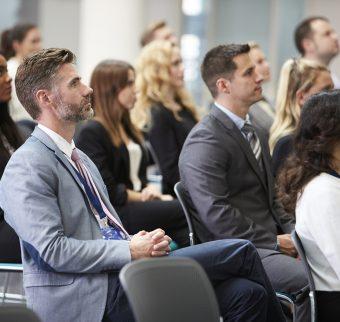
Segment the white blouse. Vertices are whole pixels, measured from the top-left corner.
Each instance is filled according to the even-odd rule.
[[[138,174],[141,162],[142,156],[142,151],[140,146],[131,140],[127,146],[127,149],[129,154],[130,164],[130,179],[133,185],[133,190],[136,191],[140,191],[142,187],[142,184],[139,178]]]
[[[340,291],[340,236],[339,232],[340,228],[340,179],[327,173],[322,173],[310,181],[304,189],[302,194],[297,203],[296,210],[296,230],[301,240],[306,252],[307,257],[315,282],[316,290],[327,291]]]

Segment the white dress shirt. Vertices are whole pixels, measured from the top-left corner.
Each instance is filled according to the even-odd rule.
[[[48,135],[57,146],[65,155],[68,160],[72,165],[75,169],[77,169],[76,164],[71,160],[71,156],[72,152],[75,147],[75,145],[73,139],[71,143],[67,142],[64,138],[57,133],[45,126],[41,124],[38,124],[38,127]]]
[[[325,173],[321,173],[307,184],[303,190],[302,194],[298,200],[296,208],[296,230],[300,238],[305,249],[307,258],[310,265],[315,282],[316,290],[325,291],[340,291],[340,239],[339,235],[340,223],[340,179],[332,175]]]

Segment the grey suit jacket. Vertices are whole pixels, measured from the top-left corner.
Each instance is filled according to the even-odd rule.
[[[209,113],[200,123],[195,126],[187,138],[182,150],[179,161],[180,177],[186,191],[187,197],[194,213],[193,224],[199,239],[201,242],[226,238],[240,238],[250,240],[259,248],[276,249],[276,237],[279,231],[290,233],[294,226],[294,220],[282,210],[275,199],[268,147],[262,140],[261,144],[263,157],[264,171],[261,171],[248,142],[237,127],[227,115],[214,106]]]
[[[24,271],[24,284],[28,305],[38,314],[42,321],[57,322],[64,321],[94,322],[102,320],[106,302],[108,287],[108,271],[119,271],[123,265],[131,261],[128,241],[103,240],[97,221],[92,213],[83,187],[73,167],[51,139],[37,127],[31,137],[12,156],[6,168],[0,184],[0,206],[4,209],[6,221],[12,226],[20,238]],[[84,153],[80,153],[81,158],[91,173],[101,196],[108,209],[119,219],[109,201],[105,186],[96,167]]]

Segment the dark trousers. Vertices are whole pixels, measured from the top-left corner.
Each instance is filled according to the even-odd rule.
[[[289,256],[273,250],[265,249],[257,249],[264,267],[273,287],[277,291],[282,292],[294,296],[296,299],[296,320],[300,322],[310,322],[311,317],[310,314],[310,302],[308,294],[308,283],[306,274],[302,264],[301,260]]]
[[[188,230],[185,216],[178,200],[167,201],[153,200],[154,201],[138,202],[129,202],[125,205],[121,207],[115,207],[124,226],[130,234],[134,234],[142,230],[151,231],[157,228],[161,228],[165,230],[168,235],[181,247],[189,246]]]
[[[255,248],[250,242],[242,240],[219,240],[180,249],[171,253],[169,256],[188,257],[197,261],[205,270],[214,287],[220,308],[220,312],[224,321],[241,322],[250,322],[261,321],[276,322],[285,321],[280,305],[277,300],[276,296],[263,268],[261,261]],[[134,321],[133,316],[126,297],[119,282],[117,274],[110,276],[110,283],[106,309],[103,322],[109,322],[114,321],[127,322]]]
[[[339,322],[340,320],[340,292],[332,292],[320,291],[316,291],[316,296],[317,312],[318,322]]]

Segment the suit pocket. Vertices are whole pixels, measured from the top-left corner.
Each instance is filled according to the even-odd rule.
[[[71,274],[59,274],[51,273],[53,274],[41,273],[26,273],[28,274],[24,274],[24,286],[26,287],[43,286],[64,286],[69,285],[73,283],[75,279],[75,276]]]

